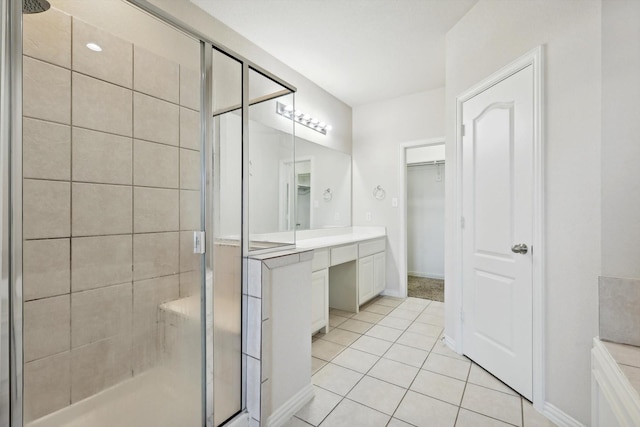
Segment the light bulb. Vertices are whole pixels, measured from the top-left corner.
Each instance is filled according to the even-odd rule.
[[[328,131],[331,131],[333,129],[331,125],[327,125],[325,129]]]

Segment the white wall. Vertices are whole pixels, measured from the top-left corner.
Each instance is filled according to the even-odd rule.
[[[401,291],[399,279],[401,246],[401,216],[400,209],[392,207],[392,198],[403,198],[400,186],[400,178],[405,169],[400,159],[401,145],[411,141],[442,137],[444,133],[444,88],[423,92],[357,107],[353,111],[353,224],[361,226],[386,226],[388,238],[386,292],[390,294],[397,294]],[[374,198],[372,192],[377,185],[381,185],[386,191],[386,198],[381,201]],[[366,212],[371,212],[371,221],[366,220]]]
[[[602,227],[602,276],[640,278],[640,221],[638,217],[640,210],[640,102],[640,2],[636,0],[605,0],[602,4]]]
[[[546,400],[582,423],[590,424],[590,354],[591,340],[597,333],[597,280],[600,273],[601,252],[600,243],[600,130],[601,60],[600,50],[601,32],[601,1],[515,0],[511,1],[481,0],[447,34],[446,106],[447,110],[447,159],[455,159],[455,97],[502,67],[539,45],[544,45],[545,176],[546,184],[544,200],[546,220],[545,330]],[[455,264],[452,244],[447,244],[445,273],[448,285],[445,290],[446,334],[455,340],[457,323],[452,308],[460,289],[459,284],[449,280],[454,274]],[[446,243],[453,243],[454,228],[458,223],[454,217],[454,197],[448,197],[446,209]],[[446,176],[447,195],[453,194],[457,171],[454,163],[449,161]]]
[[[297,87],[296,104],[297,108],[332,125],[334,129],[325,136],[313,130],[300,126],[296,127],[297,136],[347,153],[351,153],[352,137],[352,113],[351,108],[285,64],[281,62],[224,24],[203,11],[188,0],[149,0],[153,4],[194,28],[207,35],[210,39],[243,56],[270,72]]]
[[[407,167],[407,270],[409,274],[424,277],[444,279],[444,242],[445,164],[438,165],[419,165]]]

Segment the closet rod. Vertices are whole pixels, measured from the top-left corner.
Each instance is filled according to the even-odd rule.
[[[432,165],[445,164],[445,160],[439,160],[435,161],[432,161],[422,162],[407,164],[407,167],[420,166],[428,165]]]

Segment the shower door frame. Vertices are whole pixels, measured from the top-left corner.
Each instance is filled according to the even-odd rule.
[[[0,1],[0,20],[2,31],[0,35],[0,150],[0,400],[0,427],[23,427],[23,319],[22,276],[22,48],[23,41],[22,26],[22,0]],[[201,229],[206,231],[206,248],[213,248],[213,223],[210,217],[214,207],[211,188],[214,183],[207,184],[207,177],[213,178],[212,79],[212,54],[214,47],[242,63],[242,149],[243,153],[242,176],[243,185],[242,204],[242,257],[248,256],[248,224],[245,211],[248,204],[248,125],[249,121],[248,70],[252,68],[293,92],[298,91],[294,86],[224,46],[214,41],[200,31],[146,0],[125,0],[132,5],[201,42],[201,81],[200,90],[201,112]],[[212,295],[206,291],[206,269],[213,266],[212,250],[206,250],[201,269],[201,292],[202,373],[202,427],[213,427],[213,399],[215,390],[207,387],[207,378],[213,378],[213,364],[207,364],[207,357],[212,357],[212,341],[206,336],[206,305],[212,303]],[[246,368],[242,367],[242,395],[240,413],[246,411]],[[242,267],[242,279],[246,281],[246,270]],[[244,327],[246,313],[242,313]]]

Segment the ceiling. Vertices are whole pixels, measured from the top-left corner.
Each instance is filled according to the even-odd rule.
[[[478,0],[190,0],[194,3],[245,37],[317,84],[350,106],[356,106],[441,87],[445,85],[445,34]]]

